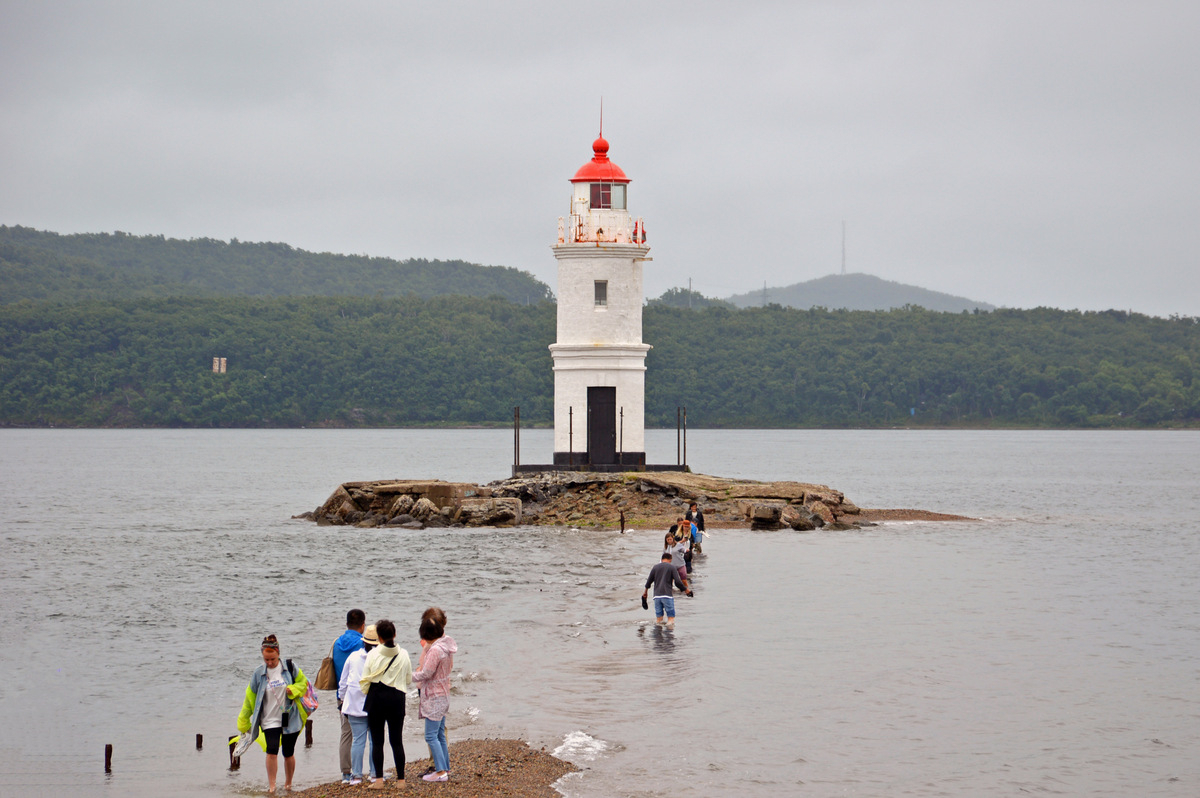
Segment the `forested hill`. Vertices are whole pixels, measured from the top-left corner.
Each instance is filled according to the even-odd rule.
[[[506,424],[517,404],[527,425],[552,421],[553,379],[548,346],[556,336],[554,304],[518,305],[503,299],[442,296],[431,298],[176,298],[0,305],[0,425],[230,427]],[[692,427],[988,426],[1145,427],[1200,425],[1200,319],[1039,309],[950,314],[913,309],[879,312],[714,307],[689,311],[659,305],[644,311],[644,339],[654,346],[647,358],[646,405],[648,426],[673,427],[677,405],[687,406]],[[228,372],[213,374],[212,357],[226,357]]]
[[[886,280],[869,274],[853,273],[831,275],[783,287],[769,288],[765,291],[755,291],[730,297],[725,300],[736,307],[756,307],[772,303],[805,310],[814,307],[854,310],[887,310],[909,306],[916,306],[935,311],[954,312],[995,309],[993,305],[919,287]]]
[[[551,289],[529,273],[508,267],[477,265],[461,261],[395,260],[389,258],[309,252],[281,243],[252,243],[201,238],[188,240],[114,233],[60,235],[25,227],[0,225],[0,302],[15,302],[23,299],[61,301],[162,296],[406,296],[430,297],[439,295],[500,296],[520,305],[552,299]]]

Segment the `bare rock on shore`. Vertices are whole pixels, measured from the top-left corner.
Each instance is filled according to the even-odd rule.
[[[551,472],[521,475],[487,484],[493,496],[514,496],[523,502],[524,524],[617,527],[624,517],[625,526],[635,528],[666,528],[686,512],[691,501],[697,501],[705,515],[706,525],[711,528],[751,526],[760,529],[779,529],[791,522],[783,520],[788,507],[795,508],[794,518],[813,516],[812,504],[820,504],[833,520],[860,513],[858,506],[845,501],[843,493],[824,485],[786,481],[762,482],[682,472],[630,472],[611,474],[572,472]]]
[[[682,472],[635,472],[613,473],[573,472],[540,472],[494,481],[484,486],[435,480],[392,480],[344,483],[317,509],[300,517],[309,517],[323,525],[385,526],[399,530],[427,526],[510,526],[518,524],[546,526],[665,529],[686,513],[690,501],[699,502],[709,528],[750,526],[755,529],[841,529],[886,520],[926,520],[964,520],[960,517],[914,510],[864,510],[846,499],[843,493],[824,485],[789,481],[761,482]]]
[[[543,750],[535,751],[522,741],[506,739],[469,739],[450,743],[451,778],[446,782],[425,782],[419,777],[432,762],[429,758],[406,763],[406,795],[428,795],[443,798],[559,798],[559,794],[551,785],[566,774],[579,769]],[[350,786],[334,782],[290,793],[301,798],[359,798],[376,792],[364,789],[366,785]],[[387,794],[398,794],[393,785],[394,771],[388,771],[388,789],[380,792]]]
[[[774,530],[782,528],[782,517],[785,503],[768,501],[750,503],[744,506],[745,519],[749,522],[751,530]]]
[[[297,517],[310,517],[320,525],[387,526],[400,529],[448,526],[453,523],[478,526],[509,526],[523,522],[520,501],[492,502],[490,490],[474,484],[447,482],[440,480],[381,480],[342,483],[324,503],[309,514]]]
[[[796,531],[809,531],[824,527],[825,522],[822,516],[805,507],[789,504],[784,507],[781,516],[780,521]],[[854,507],[855,514],[859,513],[859,508]]]

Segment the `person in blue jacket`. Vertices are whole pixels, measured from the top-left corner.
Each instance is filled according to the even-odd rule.
[[[360,609],[351,609],[346,616],[346,630],[334,642],[331,654],[334,666],[334,673],[340,678],[349,655],[363,647],[362,638],[365,625],[365,613]],[[343,699],[339,697],[337,703],[341,727],[339,746],[339,757],[343,783],[352,779],[352,759],[351,752],[353,740],[353,730],[346,716],[342,711]]]

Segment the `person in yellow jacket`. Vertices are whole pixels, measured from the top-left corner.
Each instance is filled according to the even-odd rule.
[[[387,725],[387,736],[391,745],[397,774],[397,787],[405,787],[405,756],[402,737],[402,727],[405,715],[406,694],[412,683],[411,659],[407,651],[395,645],[396,627],[392,621],[383,618],[374,625],[381,644],[368,654],[360,681],[360,689],[366,697],[364,702],[372,744],[372,771],[379,777],[369,785],[368,789],[384,789],[384,726]]]
[[[303,671],[289,660],[281,661],[279,642],[274,634],[263,639],[261,646],[263,662],[252,674],[237,723],[238,732],[250,732],[252,738],[257,738],[260,727],[266,740],[266,770],[268,778],[268,792],[275,793],[278,764],[278,755],[281,745],[284,752],[285,790],[291,790],[295,766],[294,750],[297,739],[307,720],[307,714],[300,700],[306,694],[308,683]]]

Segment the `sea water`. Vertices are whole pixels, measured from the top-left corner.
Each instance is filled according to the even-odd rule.
[[[458,645],[448,738],[512,735],[582,767],[557,785],[566,796],[1011,795],[1195,796],[1200,787],[1200,436],[1189,432],[690,431],[686,460],[704,474],[828,483],[864,507],[911,507],[972,516],[979,521],[893,523],[841,532],[713,530],[695,570],[695,599],[679,598],[676,629],[659,629],[638,601],[646,574],[658,558],[662,530],[627,532],[537,528],[396,530],[323,527],[289,517],[318,505],[342,481],[399,477],[486,481],[507,475],[513,456],[511,432],[479,430],[274,431],[4,430],[0,432],[0,608],[0,795],[245,795],[266,786],[261,753],[254,749],[230,772],[226,747],[263,635],[274,632],[290,656],[313,677],[351,606],[398,622],[400,643],[416,653],[418,614],[430,604],[444,607]],[[297,750],[297,787],[338,779],[337,720],[330,693],[314,718],[314,746]],[[670,463],[683,453],[673,430],[648,433],[651,460]],[[548,432],[523,433],[522,460],[544,460],[552,446]],[[405,727],[409,759],[426,755],[415,710]],[[114,745],[112,774],[103,773],[104,745]]]

